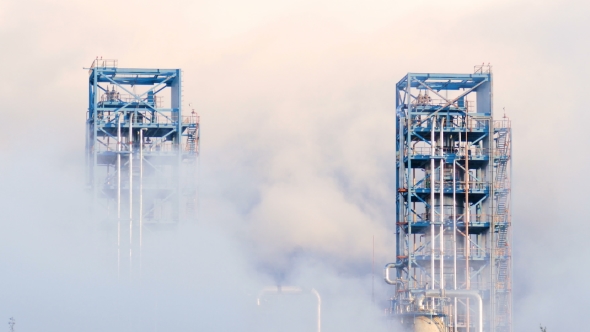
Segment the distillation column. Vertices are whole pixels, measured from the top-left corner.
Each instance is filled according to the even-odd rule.
[[[510,331],[510,283],[509,190],[510,130],[508,120],[494,121],[492,111],[492,74],[480,68],[476,74],[408,74],[397,85],[397,186],[396,261],[386,266],[386,282],[396,286],[390,309],[391,315],[410,331]]]
[[[119,275],[123,270],[131,272],[141,265],[144,228],[149,227],[153,229],[174,226],[180,222],[196,219],[197,181],[200,127],[199,116],[193,111],[185,116],[182,112],[181,69],[148,69],[118,68],[116,60],[96,59],[89,69],[89,104],[86,123],[86,146],[87,186],[92,194],[94,216],[109,227],[116,224],[117,259]]]

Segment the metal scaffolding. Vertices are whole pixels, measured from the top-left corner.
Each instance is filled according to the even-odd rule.
[[[396,233],[396,261],[385,266],[386,282],[395,286],[395,292],[391,301],[390,314],[411,331],[512,331],[511,306],[511,276],[510,187],[511,141],[510,121],[506,118],[494,121],[492,103],[492,74],[489,66],[477,66],[474,74],[426,74],[408,73],[396,86],[397,202]]]
[[[197,219],[197,180],[200,130],[199,116],[193,111],[185,116],[182,111],[182,71],[178,69],[142,69],[118,68],[117,60],[96,59],[89,69],[89,103],[86,124],[86,183],[92,194],[94,215],[101,220],[117,224],[117,235],[119,268],[122,256],[129,257],[129,267],[133,265],[133,254],[137,251],[141,252],[143,228],[177,224],[181,220]]]

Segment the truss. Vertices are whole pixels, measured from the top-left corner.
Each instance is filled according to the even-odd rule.
[[[182,73],[180,69],[144,69],[118,68],[116,60],[96,59],[89,70],[89,103],[86,124],[86,179],[88,188],[92,193],[95,216],[104,222],[117,224],[119,251],[128,249],[131,257],[134,246],[141,241],[141,236],[144,226],[174,225],[183,220],[195,219],[197,215],[197,170],[199,150],[200,125],[198,115],[193,111],[186,116],[182,111]],[[128,242],[121,239],[128,238]]]
[[[429,298],[422,307],[418,302],[415,294],[426,289],[473,290],[483,298],[483,326],[486,331],[511,331],[511,288],[510,215],[509,211],[510,193],[510,173],[511,133],[509,120],[494,120],[492,112],[492,76],[488,68],[481,67],[473,74],[428,74],[408,73],[396,86],[397,201],[396,234],[396,262],[387,266],[396,269],[396,279],[387,281],[396,286],[391,308],[392,315],[407,323],[427,314],[437,318],[434,324],[444,326],[445,331],[472,331],[478,318],[475,304],[467,298]]]

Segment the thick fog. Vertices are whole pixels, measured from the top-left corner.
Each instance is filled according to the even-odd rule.
[[[475,64],[492,63],[494,74],[494,110],[497,117],[510,116],[513,128],[513,149],[514,317],[515,331],[535,331],[541,323],[552,332],[578,329],[585,324],[582,310],[588,302],[588,243],[590,207],[586,190],[590,186],[587,127],[590,122],[586,104],[589,45],[588,5],[582,1],[306,1],[81,1],[37,0],[25,2],[8,0],[0,1],[0,123],[0,323],[14,317],[17,331],[278,331],[314,331],[316,320],[314,288],[322,297],[322,331],[386,331],[383,311],[393,290],[382,283],[381,266],[394,259],[395,159],[394,84],[408,72],[472,72]],[[91,221],[84,183],[84,134],[88,95],[86,69],[96,56],[119,60],[119,67],[183,68],[184,106],[191,102],[201,117],[200,222],[184,224],[173,230],[146,232],[141,276],[118,278],[112,230]],[[301,286],[303,294],[265,295],[257,305],[260,290],[270,286]]]

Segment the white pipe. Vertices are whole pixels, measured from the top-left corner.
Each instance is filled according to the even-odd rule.
[[[142,245],[143,223],[143,132],[148,129],[144,128],[139,131],[140,147],[140,165],[139,163],[140,168],[139,191],[139,248],[139,256],[140,272],[141,274],[142,260]]]
[[[399,267],[399,265],[395,263],[389,263],[385,265],[384,270],[384,278],[386,283],[391,285],[395,285],[397,284],[396,280],[391,279],[390,274],[390,269]]]
[[[132,252],[133,244],[132,246],[133,238],[133,177],[133,139],[132,135],[133,125],[133,113],[130,113],[129,122],[129,136],[128,140],[129,152],[129,244],[130,272],[132,268]]]
[[[321,299],[320,295],[317,291],[316,289],[312,288],[311,291],[314,295],[316,295],[318,301],[317,314],[318,319],[317,320],[317,331],[320,332],[321,332]]]
[[[118,219],[117,228],[117,258],[118,278],[120,275],[120,261],[121,239],[121,147],[121,114],[120,111],[118,115],[117,138],[117,221]]]
[[[469,157],[470,150],[467,131],[465,137],[465,168],[466,176],[465,199],[465,226],[465,271],[466,289],[470,290],[470,241],[469,234],[470,212],[469,198],[470,184]],[[466,301],[466,318],[467,332],[470,332],[470,307],[469,298]],[[466,116],[467,127],[469,128],[469,118],[470,117]]]
[[[431,289],[435,289],[435,269],[434,264],[435,260],[434,256],[435,252],[435,228],[434,224],[435,220],[435,195],[434,191],[435,187],[434,185],[435,177],[435,159],[434,161],[435,153],[435,136],[434,132],[435,122],[435,117],[431,121],[431,152],[430,187],[431,194],[430,200],[430,204],[431,214],[430,218],[431,228],[431,278]]]
[[[457,228],[456,205],[456,160],[453,160],[453,167],[452,171],[453,181],[453,275],[454,289],[457,290],[457,245],[456,238]],[[457,316],[457,300],[455,297],[454,302],[454,328],[455,332],[457,331],[457,322],[458,324]]]
[[[421,292],[415,295],[414,303],[418,308],[418,310],[423,310],[424,308],[424,304],[423,304],[425,297],[425,296],[424,292]]]
[[[260,306],[261,304],[261,298],[267,293],[272,293],[279,294],[284,293],[289,294],[298,294],[303,293],[303,289],[299,287],[287,286],[281,287],[267,287],[261,290],[258,295],[257,300],[257,305]],[[318,301],[317,310],[317,332],[321,332],[321,298],[319,292],[312,287],[311,292],[314,296],[315,295]]]
[[[464,297],[471,298],[475,299],[478,303],[478,331],[483,332],[483,302],[481,296],[478,291],[470,290],[442,290],[425,290],[423,294],[427,297],[439,297],[443,298],[446,297],[459,298]]]
[[[440,154],[442,158],[441,157],[440,164],[440,201],[439,205],[440,221],[439,237],[440,253],[440,281],[439,283],[440,289],[444,289],[444,162],[444,118],[441,118],[440,142],[440,146],[441,150]]]

